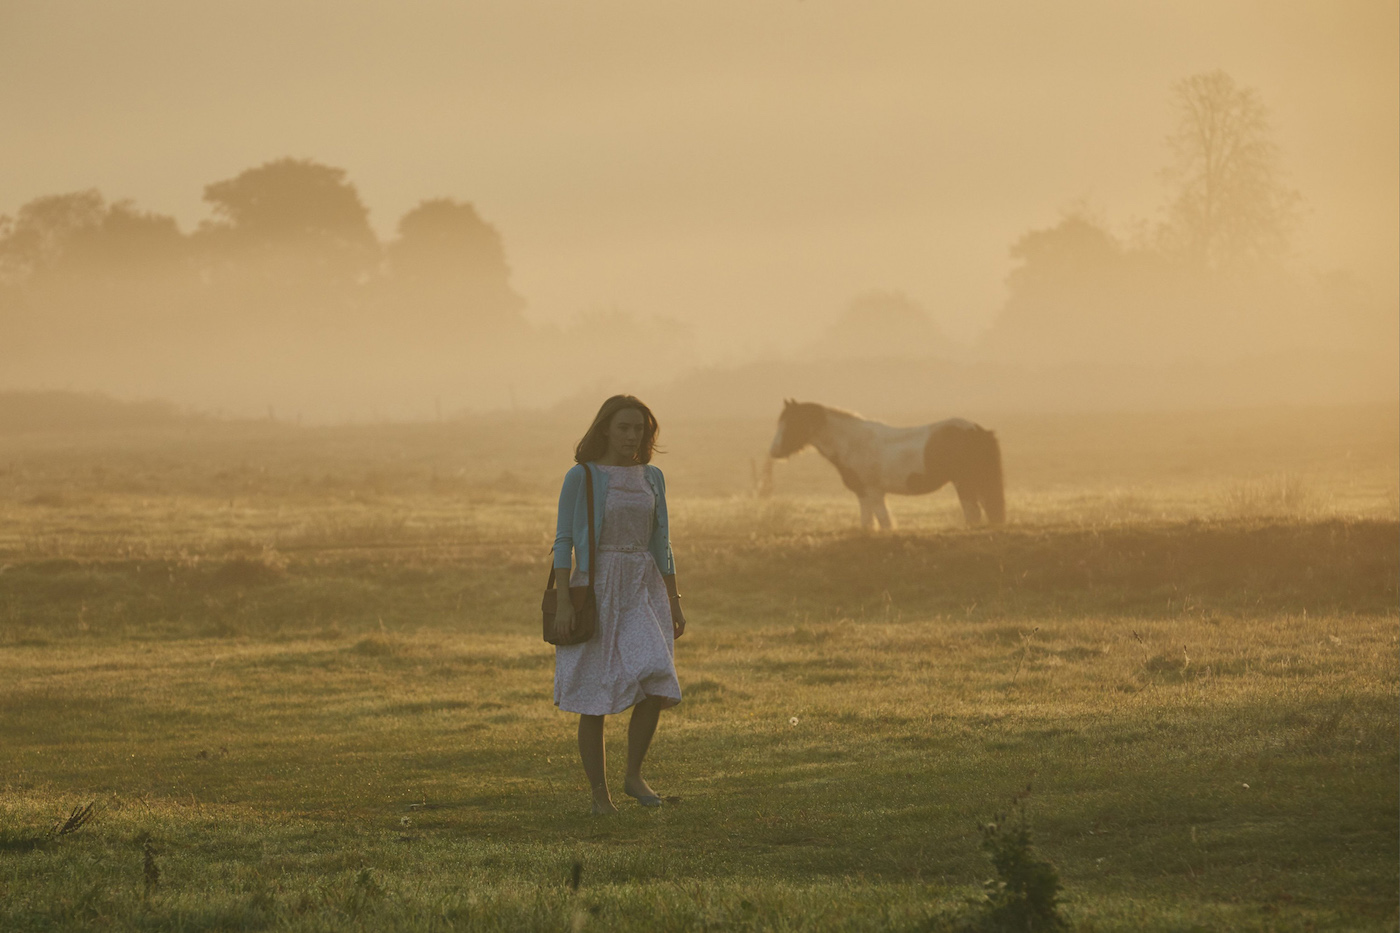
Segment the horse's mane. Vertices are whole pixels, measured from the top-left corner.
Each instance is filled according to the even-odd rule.
[[[856,412],[836,407],[814,402],[799,403],[797,404],[811,405],[821,409],[827,414],[857,420],[865,420],[863,416]]]

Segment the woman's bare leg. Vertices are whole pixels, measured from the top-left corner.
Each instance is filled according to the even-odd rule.
[[[634,706],[628,730],[627,767],[624,789],[632,796],[655,796],[654,792],[640,774],[641,768],[657,726],[662,703],[656,698],[648,697]]]
[[[608,790],[605,771],[604,716],[581,715],[578,728],[578,745],[585,773],[590,786],[594,813],[616,812]]]

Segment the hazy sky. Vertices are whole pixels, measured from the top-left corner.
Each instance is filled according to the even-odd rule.
[[[383,235],[420,199],[444,195],[472,201],[501,231],[531,318],[544,321],[609,306],[694,321],[706,348],[717,356],[797,343],[804,327],[825,325],[854,293],[875,287],[905,290],[960,336],[986,325],[1002,300],[1011,242],[1083,199],[1116,226],[1157,217],[1171,83],[1192,73],[1222,67],[1269,104],[1292,182],[1307,198],[1300,260],[1317,269],[1350,268],[1392,296],[1400,278],[1400,22],[1393,0],[1293,2],[1063,0],[1057,3],[807,0],[396,2],[285,2],[0,0],[0,213],[11,213],[31,197],[91,187],[177,217],[187,229],[204,217],[202,186],[283,155],[310,158],[347,169]]]

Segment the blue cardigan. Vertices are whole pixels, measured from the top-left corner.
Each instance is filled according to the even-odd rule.
[[[587,572],[590,559],[588,544],[587,505],[583,484],[585,473],[582,464],[576,464],[566,473],[559,500],[557,526],[553,549],[553,565],[567,572],[571,565],[571,551],[576,555],[579,569]],[[655,496],[653,527],[648,547],[662,575],[675,574],[673,555],[670,545],[664,476],[659,468],[646,463],[643,468]],[[600,538],[609,478],[607,472],[590,464],[594,490],[594,540]]]

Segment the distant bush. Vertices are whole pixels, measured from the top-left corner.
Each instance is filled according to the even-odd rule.
[[[0,433],[17,433],[38,431],[122,428],[178,423],[192,418],[171,403],[157,400],[130,402],[120,401],[100,393],[83,393],[68,391],[14,391],[0,393]]]

